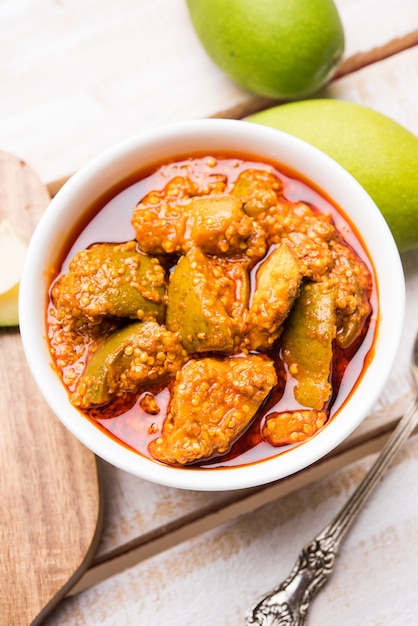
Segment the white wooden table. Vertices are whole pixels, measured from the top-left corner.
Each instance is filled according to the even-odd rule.
[[[411,347],[418,324],[418,249],[402,255],[407,285],[407,316],[400,353],[390,381],[375,408],[349,440],[325,460],[292,477],[259,490],[216,493],[186,492],[147,483],[98,460],[105,501],[105,517],[102,539],[91,566],[73,590],[46,620],[47,626],[132,626],[153,624],[238,626],[249,604],[281,581],[289,572],[302,545],[326,524],[355,487],[414,393],[408,366]],[[172,121],[209,116],[243,117],[272,103],[236,88],[208,59],[192,30],[184,0],[56,0],[2,0],[0,7],[0,149],[11,152],[31,164],[53,193],[69,175],[101,150],[138,131]],[[309,625],[410,625],[416,622],[418,570],[418,434],[410,438],[372,497],[343,546],[334,576],[312,605]],[[364,104],[390,116],[418,135],[418,3],[411,0],[336,0],[346,33],[346,54],[337,77],[320,95]]]

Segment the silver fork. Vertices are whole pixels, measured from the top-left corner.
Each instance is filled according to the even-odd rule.
[[[330,524],[325,527],[315,538],[303,547],[289,576],[277,587],[257,602],[246,614],[245,626],[303,626],[306,621],[310,603],[328,580],[333,571],[339,547],[364,503],[392,459],[418,423],[418,394],[411,403],[374,463],[343,507]],[[412,368],[415,384],[418,391],[418,335],[417,333],[412,354]]]

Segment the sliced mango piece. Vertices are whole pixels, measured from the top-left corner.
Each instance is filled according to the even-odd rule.
[[[136,232],[136,236],[140,249],[149,254],[180,254],[183,249],[187,217],[184,211],[183,206],[186,200],[198,193],[198,185],[188,177],[174,176],[162,190],[152,190],[138,203],[133,212],[132,219],[132,224]]]
[[[85,409],[104,404],[108,402],[119,392],[130,393],[134,392],[144,383],[152,384],[164,380],[166,376],[173,374],[185,361],[186,353],[178,341],[177,337],[155,322],[150,321],[144,323],[136,322],[114,332],[98,346],[88,359],[85,369],[80,378],[71,399],[73,404]]]
[[[305,284],[301,289],[301,293],[295,303],[282,337],[282,353],[290,373],[297,381],[294,391],[295,398],[303,406],[318,410],[322,410],[331,393],[331,385],[330,380],[333,350],[332,345],[336,335],[335,288],[326,282]]]
[[[193,180],[187,176],[174,176],[162,190],[152,190],[138,203],[133,212],[132,221],[140,249],[147,253],[154,254],[183,254],[186,249],[186,231],[189,227],[189,223],[192,216],[185,209],[190,199],[196,196],[216,194],[222,194],[226,186],[226,176],[222,174],[213,174],[200,180]]]
[[[319,430],[323,427],[327,420],[328,416],[326,411],[306,410],[275,413],[268,415],[262,430],[263,437],[270,445],[277,446],[281,446],[301,442],[313,436]]]
[[[252,257],[261,258],[265,252],[265,234],[243,210],[243,204],[240,199],[223,193],[203,195],[170,195],[168,189],[163,197],[161,192],[150,192],[158,195],[146,197],[135,209],[132,222],[135,228],[140,249],[149,254],[171,254],[182,255],[193,247],[200,247],[204,253],[214,255],[236,255],[245,253]]]
[[[283,322],[287,317],[297,295],[302,278],[296,257],[284,244],[275,249],[259,267],[256,276],[256,286],[252,301],[247,318],[247,338],[250,349],[257,350],[269,349],[281,334]]]
[[[257,170],[250,169],[242,171],[235,183],[231,194],[240,199],[244,204],[243,209],[246,214],[252,217],[256,217],[277,203],[280,192],[283,190],[283,183],[271,172],[264,170]]]
[[[185,209],[190,217],[190,236],[194,246],[200,247],[206,254],[233,253],[242,252],[246,247],[246,243],[252,232],[252,221],[243,211],[241,201],[231,196],[210,196],[192,199]]]
[[[23,267],[26,251],[26,245],[22,239],[17,235],[11,223],[8,220],[4,219],[0,221],[0,326],[14,326],[18,324],[18,299],[20,279]]]
[[[114,316],[145,320],[151,318],[163,321],[165,314],[165,273],[158,260],[136,251],[136,242],[132,241],[122,244],[100,243],[78,252],[69,264],[69,272],[58,279],[52,290],[52,295],[55,306],[70,309],[73,316],[94,318],[106,316]]]
[[[224,305],[218,297],[219,287],[213,275],[210,261],[199,248],[193,248],[185,256],[181,257],[170,277],[168,289],[168,302],[166,318],[166,325],[170,331],[179,333],[183,344],[189,352],[205,352],[209,351],[230,352],[234,346],[234,330],[236,325],[233,319],[227,315]]]
[[[337,239],[332,244],[332,252],[334,263],[329,275],[337,286],[336,298],[337,320],[337,344],[343,348],[348,347],[360,334],[371,310],[370,297],[371,275],[365,264],[350,247]]]
[[[250,288],[249,262],[238,258],[229,259],[224,257],[215,257],[213,256],[208,259],[210,263],[214,281],[218,286],[218,298],[223,304],[228,315],[242,326],[244,312],[248,307],[250,296],[251,286]]]
[[[187,464],[213,455],[226,453],[237,438],[249,424],[260,406],[277,382],[277,378],[273,362],[269,359],[260,355],[250,355],[245,357],[207,358],[188,361],[177,376],[167,415],[160,436],[150,444],[149,449],[152,456],[162,462],[170,464]]]

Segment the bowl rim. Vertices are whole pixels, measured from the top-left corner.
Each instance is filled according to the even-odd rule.
[[[304,469],[330,452],[356,428],[375,404],[390,374],[399,349],[405,314],[405,283],[400,255],[388,226],[377,206],[357,180],[333,159],[312,145],[285,132],[246,121],[213,118],[180,122],[157,127],[140,133],[121,142],[101,153],[75,173],[56,194],[40,220],[29,243],[20,285],[19,304],[20,329],[24,351],[32,375],[41,393],[54,414],[75,437],[95,454],[115,466],[141,478],[167,486],[191,490],[220,491],[248,488],[271,483]],[[185,145],[205,140],[207,147],[221,138],[224,151],[227,137],[235,142],[230,153],[243,154],[234,145],[245,142],[255,146],[243,152],[263,158],[261,146],[270,146],[270,152],[263,157],[286,166],[286,161],[304,157],[304,165],[301,176],[326,192],[345,211],[344,205],[328,189],[347,184],[350,191],[349,203],[357,202],[364,210],[353,219],[350,208],[349,219],[357,226],[374,267],[378,292],[379,308],[374,349],[377,357],[371,360],[349,400],[326,426],[312,438],[286,452],[272,458],[242,466],[209,469],[177,468],[160,464],[141,455],[116,442],[70,405],[67,392],[53,367],[46,340],[45,314],[41,315],[39,284],[46,285],[46,273],[54,257],[49,238],[64,232],[62,226],[70,203],[86,199],[106,174],[115,179],[126,179],[125,162],[148,150],[147,162],[165,146],[177,143]],[[356,225],[358,219],[373,222],[373,236]],[[390,290],[381,291],[380,285],[390,271]],[[46,295],[44,288],[42,306],[45,311]],[[197,150],[184,148],[191,154]],[[313,177],[310,172],[322,173]],[[398,307],[392,307],[395,300]]]

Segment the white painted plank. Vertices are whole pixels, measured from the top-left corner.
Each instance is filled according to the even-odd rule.
[[[349,57],[360,52],[364,52],[383,45],[387,42],[418,29],[418,2],[405,2],[399,3],[392,0],[334,0],[340,14],[346,36],[345,58]]]
[[[110,578],[92,588],[65,600],[46,622],[46,626],[97,626],[135,626],[139,624],[169,624],[173,626],[235,626],[242,623],[247,607],[287,576],[300,550],[338,511],[371,463],[371,457],[367,458],[325,479],[172,549]],[[404,447],[365,507],[342,547],[334,575],[312,605],[309,626],[323,626],[371,624],[405,626],[415,623],[418,546],[416,539],[418,507],[415,497],[418,466],[418,437],[414,436]]]
[[[338,79],[331,83],[323,92],[326,97],[350,101],[364,106],[368,106],[393,119],[418,136],[418,117],[416,113],[418,100],[418,45],[386,59],[362,68],[354,73]]]
[[[191,25],[184,0],[125,0],[122,6],[117,0],[30,1],[3,0],[0,4],[1,33],[0,38],[0,80],[2,95],[0,102],[0,147],[17,155],[30,163],[47,183],[67,176],[103,149],[143,129],[188,118],[204,117],[248,102],[252,96],[231,83],[209,59],[198,41]],[[366,0],[337,0],[346,34],[346,57],[384,45],[388,41],[405,36],[418,27],[418,4],[409,0]]]
[[[87,160],[113,143],[145,128],[189,117],[205,116],[243,97],[242,92],[233,86],[209,60],[196,39],[183,0],[126,0],[122,7],[117,0],[103,2],[76,0],[70,3],[57,3],[50,0],[23,5],[9,0],[0,4],[0,18],[3,23],[0,56],[8,62],[0,68],[2,95],[0,106],[0,145],[30,162],[46,182],[71,173]]]
[[[205,492],[180,490],[151,483],[131,475],[110,465],[106,461],[99,460],[100,473],[102,482],[106,487],[104,523],[101,542],[94,560],[99,561],[111,558],[113,554],[125,553],[127,547],[137,546],[188,523],[230,503],[239,496],[239,492]]]
[[[411,352],[416,333],[418,332],[418,250],[412,250],[402,255],[402,260],[406,282],[406,306],[405,323],[398,356],[393,369],[392,374],[378,403],[376,410],[377,413],[383,409],[389,410],[396,400],[406,396],[408,389],[413,391],[414,387],[410,366]],[[402,408],[406,408],[404,399]]]

